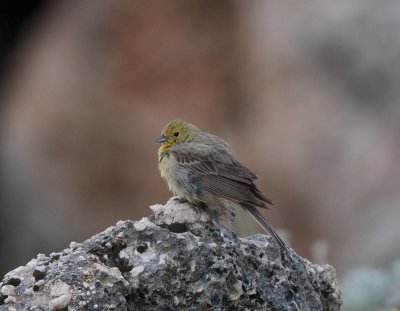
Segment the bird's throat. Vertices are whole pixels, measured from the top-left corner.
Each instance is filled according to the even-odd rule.
[[[160,163],[162,159],[165,156],[166,152],[173,144],[173,142],[171,141],[167,141],[163,143],[162,143],[158,151],[158,156]]]

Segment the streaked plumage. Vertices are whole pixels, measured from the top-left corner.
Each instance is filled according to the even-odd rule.
[[[166,125],[158,141],[162,144],[158,151],[160,175],[165,179],[171,191],[175,194],[196,205],[203,204],[209,207],[214,206],[225,208],[226,202],[230,202],[243,208],[267,231],[271,234],[283,249],[288,248],[269,223],[259,212],[256,207],[267,208],[267,203],[272,204],[270,200],[264,196],[254,183],[258,178],[253,172],[234,158],[229,146],[224,140],[217,136],[202,131],[192,124],[176,119]]]

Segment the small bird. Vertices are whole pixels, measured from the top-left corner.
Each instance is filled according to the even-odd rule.
[[[228,202],[234,206],[239,206],[249,213],[260,225],[264,230],[270,233],[283,250],[289,249],[266,219],[258,212],[257,207],[268,208],[267,204],[272,204],[272,201],[264,196],[254,183],[258,178],[252,171],[235,159],[228,144],[220,137],[204,132],[194,125],[178,119],[174,119],[165,126],[160,137],[155,141],[161,143],[158,153],[159,167],[162,176],[166,181],[170,190],[182,199],[196,206],[201,206],[226,209]]]

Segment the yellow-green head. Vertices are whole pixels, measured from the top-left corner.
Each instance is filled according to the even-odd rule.
[[[199,130],[196,126],[179,119],[174,119],[165,126],[160,137],[155,141],[161,143],[159,150],[159,156],[166,150],[172,146],[177,143],[184,142],[190,142],[194,137]]]

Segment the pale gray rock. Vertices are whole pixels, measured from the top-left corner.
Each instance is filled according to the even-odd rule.
[[[258,235],[248,238],[240,238],[228,228],[221,227],[213,223],[206,215],[186,204],[171,199],[165,206],[157,205],[152,208],[154,213],[151,217],[136,221],[122,221],[80,244],[73,242],[66,250],[46,256],[41,254],[25,265],[7,273],[0,284],[0,310],[281,310],[340,310],[341,296],[333,267],[315,265],[297,255],[294,251],[283,253],[273,239],[264,235]]]

